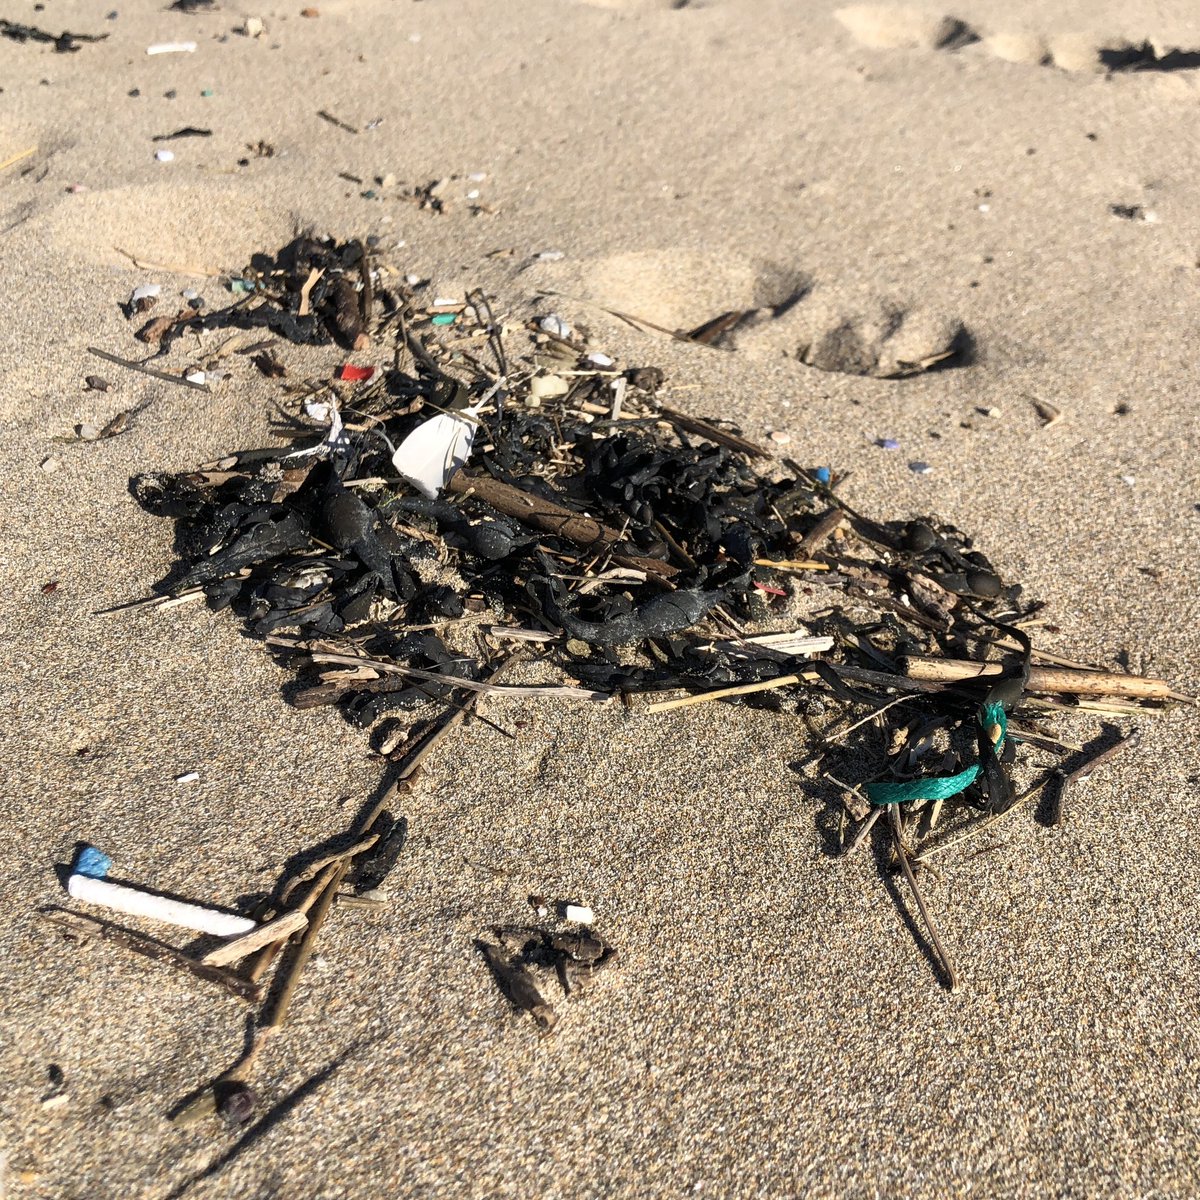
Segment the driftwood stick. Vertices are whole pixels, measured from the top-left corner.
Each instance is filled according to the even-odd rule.
[[[191,957],[176,948],[151,937],[104,920],[76,913],[70,910],[55,908],[38,914],[44,920],[59,925],[80,936],[97,936],[152,960],[163,962],[186,971],[207,982],[214,982],[239,999],[252,1004],[258,1003],[262,998],[263,989],[255,983],[246,980],[220,966],[207,964]]]
[[[647,706],[647,712],[654,713],[692,706],[717,700],[762,692],[804,682],[803,676],[791,674],[771,679],[748,684],[701,692],[677,699],[656,702]]]
[[[1057,694],[1093,695],[1169,699],[1177,695],[1167,682],[1153,678],[1090,670],[1079,670],[1061,667],[1031,666],[1029,673],[1028,687],[1030,691]],[[900,669],[911,679],[934,682],[957,682],[998,677],[1004,674],[1005,668],[1001,663],[951,659],[916,655],[909,655],[899,660]]]
[[[211,389],[204,383],[199,383],[149,367],[138,361],[120,357],[96,347],[87,347],[90,353],[105,360],[143,374],[175,385],[211,393]]]
[[[623,540],[620,533],[596,520],[551,501],[536,496],[487,476],[471,475],[458,471],[451,477],[447,486],[449,491],[462,495],[473,494],[501,513],[543,532],[561,536],[578,545],[585,546],[617,547]],[[614,562],[664,578],[677,574],[677,569],[657,559],[633,555],[614,556]]]
[[[200,962],[210,966],[222,966],[239,961],[264,946],[284,940],[309,924],[305,913],[296,910],[259,926],[255,930],[228,940],[201,957]]]
[[[948,977],[951,992],[956,993],[961,989],[954,965],[941,941],[937,926],[929,913],[909,862],[903,843],[903,834],[898,805],[887,805],[890,825],[897,856],[903,872],[916,901],[940,961]]]
[[[1079,767],[1069,773],[1058,772],[1061,777],[1060,785],[1050,806],[1049,821],[1050,825],[1059,825],[1062,820],[1064,803],[1068,789],[1073,785],[1085,779],[1096,769],[1104,763],[1138,742],[1140,738],[1140,731],[1135,729],[1124,738],[1113,745],[1095,755]]]
[[[835,506],[826,511],[812,528],[803,538],[797,548],[797,558],[808,558],[847,520],[845,512]]]
[[[276,999],[265,1022],[263,1027],[276,1029],[283,1025],[301,974],[312,955],[317,937],[331,907],[338,887],[351,865],[348,858],[327,868],[320,878],[318,885],[321,890],[312,909],[304,935],[284,976]]]

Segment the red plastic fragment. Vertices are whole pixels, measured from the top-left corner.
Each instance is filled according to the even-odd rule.
[[[753,586],[763,592],[773,596],[786,597],[787,593],[785,590],[756,581],[754,581]]]
[[[343,364],[338,370],[337,379],[353,382],[363,382],[371,379],[376,371],[374,366],[362,367],[351,364]]]

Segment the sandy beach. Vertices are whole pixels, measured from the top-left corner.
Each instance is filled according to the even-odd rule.
[[[1002,573],[1048,604],[1039,647],[1200,693],[1200,427],[1195,356],[1200,308],[1200,18],[1186,0],[964,1],[949,12],[818,0],[330,0],[178,11],[156,4],[19,0],[7,20],[105,38],[70,51],[0,36],[0,219],[5,305],[0,388],[5,737],[0,742],[0,1196],[29,1199],[495,1197],[1193,1197],[1200,1193],[1200,903],[1197,709],[1114,722],[1142,740],[1074,791],[1062,824],[1052,830],[1021,809],[925,878],[965,982],[956,996],[939,985],[881,841],[851,858],[830,853],[840,796],[791,770],[811,735],[794,712],[715,704],[653,715],[638,706],[489,698],[485,714],[520,737],[469,722],[436,752],[403,804],[411,835],[381,908],[331,920],[254,1087],[279,1116],[249,1142],[215,1119],[180,1128],[168,1115],[244,1050],[249,1010],[232,996],[107,944],[66,942],[36,912],[66,902],[57,870],[82,840],[105,848],[119,877],[223,906],[272,888],[290,857],[339,834],[386,778],[368,738],[331,708],[296,712],[280,694],[291,678],[230,616],[198,605],[101,613],[149,593],[176,563],[171,524],[141,510],[128,487],[139,471],[182,471],[277,439],[279,387],[239,357],[211,393],[182,388],[94,358],[87,347],[146,357],[121,307],[140,284],[162,285],[162,307],[229,303],[228,278],[301,232],[376,239],[380,257],[447,296],[480,286],[516,321],[558,311],[622,364],[661,366],[674,408],[729,420],[782,455],[851,473],[840,494],[881,520],[933,513],[973,535]],[[487,927],[530,921],[529,895],[581,901],[621,955],[543,1036],[499,994],[473,942]],[[896,380],[817,369],[796,352],[842,331],[874,356],[919,357],[957,327],[970,338],[969,363]],[[630,327],[612,309],[680,329],[741,309],[777,310],[723,351]],[[340,350],[279,345],[293,376],[330,378]],[[127,433],[84,443],[72,430],[135,408]],[[1097,719],[1056,721],[1064,740],[1094,737]],[[187,41],[195,51],[147,55],[148,46]],[[438,180],[437,207],[413,199]]]

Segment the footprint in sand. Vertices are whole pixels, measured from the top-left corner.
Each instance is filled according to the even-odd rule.
[[[35,218],[39,237],[50,246],[86,262],[130,267],[130,256],[187,273],[212,274],[242,264],[262,245],[275,244],[293,228],[291,218],[268,205],[252,202],[217,184],[182,185],[174,181],[126,186],[68,196]]]
[[[875,48],[951,51],[978,44],[983,52],[1008,62],[1057,67],[1070,72],[1171,72],[1200,70],[1200,49],[1158,43],[1148,37],[1137,44],[1120,38],[1108,39],[1076,31],[1056,35],[1013,29],[985,33],[954,17],[913,7],[882,5],[855,5],[835,10],[833,15],[861,44]]]
[[[573,264],[536,264],[526,272],[526,280],[548,291],[578,296],[643,326],[679,335],[703,345],[759,356],[782,355],[822,370],[883,378],[900,378],[937,367],[965,365],[975,358],[975,341],[962,322],[950,314],[901,303],[868,291],[857,291],[817,281],[788,264],[693,252],[659,250],[628,253]]]

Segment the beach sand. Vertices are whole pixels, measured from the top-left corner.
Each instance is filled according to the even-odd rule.
[[[557,310],[623,363],[661,365],[675,407],[727,418],[800,461],[853,472],[842,492],[858,509],[888,520],[932,512],[973,534],[1003,572],[1049,603],[1046,649],[1200,690],[1200,412],[1195,399],[1200,277],[1200,70],[1104,73],[1098,52],[1127,42],[1200,50],[1200,23],[1187,0],[1045,5],[966,0],[951,13],[980,36],[969,45],[938,9],[835,12],[835,3],[332,0],[198,13],[54,0],[10,10],[9,18],[109,37],[69,54],[1,39],[0,158],[38,148],[0,173],[5,338],[0,346],[2,651],[7,689],[0,811],[0,1149],[12,1198],[477,1196],[1190,1197],[1200,1192],[1197,720],[1194,708],[1140,720],[1142,744],[1076,789],[1058,829],[1021,809],[925,880],[966,986],[948,995],[912,934],[908,896],[884,871],[884,845],[841,861],[828,848],[839,793],[793,772],[811,736],[792,713],[710,705],[659,715],[613,706],[491,699],[487,716],[522,731],[513,742],[474,722],[445,743],[404,805],[412,834],[381,911],[338,914],[255,1081],[265,1105],[294,1102],[248,1146],[214,1120],[180,1130],[166,1114],[242,1052],[247,1009],[218,990],[104,944],[78,946],[49,933],[34,913],[64,899],[55,871],[81,839],[108,850],[118,876],[218,904],[270,888],[293,853],[339,834],[384,777],[366,736],[329,711],[295,712],[280,697],[289,676],[226,615],[196,606],[95,615],[147,592],[173,565],[171,524],[143,513],[127,490],[137,471],[184,469],[271,440],[278,389],[241,358],[211,396],[156,381],[88,356],[87,346],[139,356],[120,304],[143,282],[227,302],[218,278],[307,228],[344,237],[377,235],[387,260],[451,290],[481,284],[517,319]],[[621,957],[543,1038],[496,990],[472,941],[491,925],[530,921],[529,894],[586,902]],[[796,346],[844,325],[868,341],[897,319],[917,342],[960,321],[976,343],[972,365],[896,381],[824,372],[795,361]],[[806,299],[726,353],[630,329],[598,305],[681,326],[802,294]],[[144,402],[129,433],[89,445],[57,440]],[[328,373],[337,355],[283,347],[296,375]],[[418,208],[401,193],[446,177],[447,212]],[[46,1105],[51,1063],[61,1068],[66,1101]],[[146,56],[150,44],[183,39],[196,53]],[[186,125],[212,129],[212,137],[152,142]],[[1098,720],[1062,722],[1067,739],[1093,737]],[[1033,399],[1060,406],[1064,419],[1043,429]],[[258,39],[235,33],[249,14],[266,23]]]

